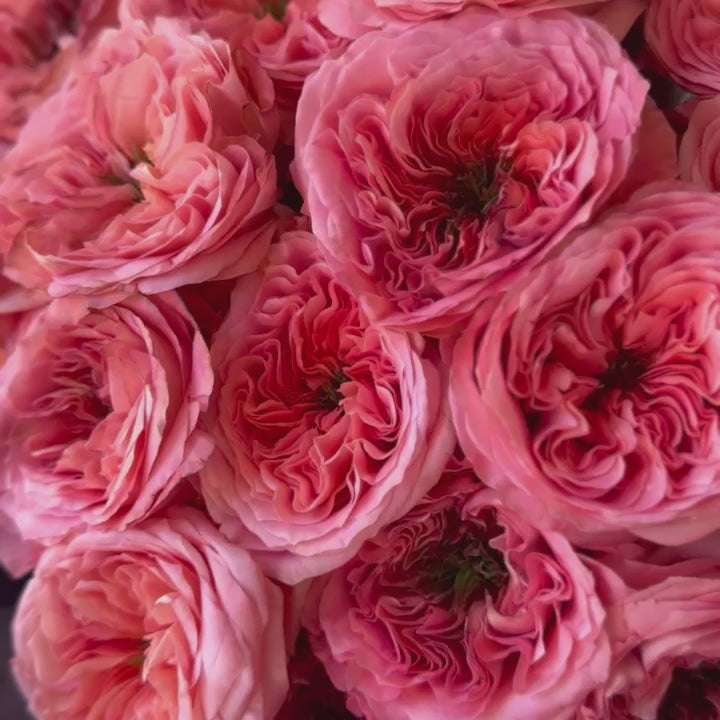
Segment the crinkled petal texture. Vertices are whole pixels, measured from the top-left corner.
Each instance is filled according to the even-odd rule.
[[[675,81],[684,88],[699,95],[710,96],[720,92],[720,16],[716,0],[651,0],[644,25],[646,40],[656,56]]]
[[[648,189],[579,238],[531,279],[515,285],[488,321],[478,316],[455,346],[451,375],[451,404],[459,441],[483,479],[500,490],[505,501],[530,512],[548,512],[544,520],[571,533],[629,531],[664,544],[678,544],[704,536],[716,528],[720,497],[720,330],[720,197],[679,186]]]
[[[600,203],[616,188],[627,172],[647,86],[614,39],[596,23],[563,12],[509,19],[484,11],[469,11],[453,18],[428,22],[402,33],[378,32],[361,37],[339,59],[326,62],[306,83],[299,105],[296,128],[297,176],[318,238],[329,264],[359,297],[370,319],[388,326],[439,333],[469,315],[482,300],[499,292],[515,277],[536,265],[573,227],[590,219]]]
[[[720,96],[699,102],[691,115],[687,130],[680,145],[680,167],[683,179],[699,184],[714,192],[720,192]]]
[[[389,333],[370,327],[350,293],[335,280],[317,254],[315,238],[305,232],[288,233],[272,250],[265,270],[238,280],[227,318],[213,339],[210,351],[217,384],[206,422],[218,448],[199,476],[208,510],[228,536],[251,549],[269,574],[291,584],[337,567],[353,555],[363,541],[408,510],[438,479],[455,440],[445,402],[446,389],[429,342],[424,350],[420,337]]]
[[[13,625],[15,675],[37,720],[89,719],[177,720],[273,720],[287,691],[281,590],[265,578],[246,552],[228,543],[199,511],[183,508],[127,531],[90,532],[46,553],[21,599]]]
[[[603,628],[605,614],[595,590],[595,576],[559,533],[542,534],[505,510],[481,485],[466,463],[454,456],[442,480],[419,505],[365,544],[355,558],[311,587],[307,621],[315,649],[336,686],[348,692],[348,709],[372,720],[502,720],[531,717],[535,720],[568,719],[590,689],[606,680],[610,661],[609,644]]]
[[[271,152],[277,137],[278,119],[271,82],[254,60],[233,52],[225,42],[191,34],[181,22],[160,19],[152,26],[139,22],[100,35],[91,52],[53,95],[34,112],[7,159],[9,170],[0,187],[1,244],[10,247],[4,269],[9,278],[28,287],[46,288],[52,296],[83,294],[98,296],[98,302],[114,300],[136,289],[148,294],[203,280],[235,276],[255,269],[266,253],[273,232],[276,191],[275,167]]]
[[[487,8],[511,16],[517,16],[545,10],[571,7],[591,4],[593,0],[318,0],[319,16],[324,25],[340,36],[354,38],[372,30],[418,23],[460,12],[466,8],[475,7]]]
[[[149,297],[134,296],[109,309],[75,312],[72,301],[59,301],[39,313],[22,332],[0,372],[0,512],[6,525],[25,541],[46,546],[69,534],[95,527],[123,529],[144,519],[161,505],[184,476],[197,471],[212,451],[212,441],[198,426],[199,413],[207,407],[213,381],[208,350],[192,318],[174,292]],[[2,542],[0,556],[14,573],[29,569],[14,562],[16,543]]]

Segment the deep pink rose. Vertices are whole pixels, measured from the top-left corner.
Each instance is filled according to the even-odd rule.
[[[203,280],[230,277],[255,269],[265,255],[274,230],[275,168],[271,152],[277,137],[277,115],[271,81],[253,59],[234,52],[222,41],[188,33],[186,25],[160,18],[152,27],[140,22],[100,35],[92,53],[79,64],[60,89],[35,110],[6,160],[10,171],[0,184],[0,244],[11,244],[4,273],[24,286],[46,288],[52,296],[93,294],[99,302],[109,302],[134,290],[152,293]]]
[[[702,185],[712,191],[720,191],[720,97],[704,100],[697,104],[690,118],[689,124],[680,146],[680,166],[683,179]]]
[[[544,10],[587,5],[593,4],[593,0],[317,0],[321,21],[336,34],[345,37],[354,38],[372,30],[418,23],[456,13],[471,7],[487,8],[511,16],[523,15]]]
[[[508,20],[487,11],[469,11],[453,18],[428,22],[402,33],[372,33],[355,42],[341,58],[327,62],[307,81],[299,105],[297,123],[297,179],[306,200],[313,227],[330,265],[357,295],[371,320],[390,326],[440,334],[470,314],[482,299],[500,292],[513,278],[528,273],[574,226],[587,221],[626,175],[647,87],[616,41],[596,23],[563,12]]]
[[[699,95],[713,95],[720,92],[720,17],[716,0],[652,0],[646,15],[645,26],[645,37],[657,58],[675,81],[684,88]]]
[[[720,385],[717,378],[720,365],[720,197],[678,187],[639,196],[578,238],[563,253],[509,291],[488,322],[479,314],[455,346],[451,375],[451,406],[460,443],[478,472],[511,505],[571,534],[626,530],[669,545],[696,539],[716,529],[720,498]]]
[[[123,529],[144,519],[161,505],[183,477],[197,471],[212,450],[212,442],[198,427],[199,413],[206,408],[213,381],[207,349],[194,322],[175,293],[166,293],[148,298],[136,295],[113,307],[97,311],[75,310],[71,301],[59,301],[38,313],[23,331],[0,372],[0,514],[5,516],[4,524],[27,542],[50,546],[65,535],[94,527]],[[29,569],[13,559],[18,548],[4,543],[0,552],[11,571],[19,573]]]
[[[402,515],[436,483],[455,440],[445,402],[445,384],[430,347],[418,336],[390,333],[369,326],[352,295],[338,283],[318,256],[314,237],[306,233],[288,233],[272,250],[265,270],[240,279],[232,297],[229,314],[212,341],[211,354],[217,383],[206,421],[218,448],[200,475],[209,512],[229,537],[251,550],[270,575],[292,584],[341,565],[382,526]]]
[[[273,720],[287,691],[281,590],[265,579],[246,552],[224,540],[207,519],[197,511],[183,508],[125,531],[89,532],[66,545],[48,550],[20,600],[13,627],[15,675],[37,720],[99,719],[160,720]]]
[[[453,457],[442,480],[418,506],[363,545],[356,557],[311,588],[307,621],[316,651],[337,688],[348,691],[348,709],[371,720],[504,720],[530,717],[534,720],[562,720],[570,717],[589,690],[606,680],[610,661],[609,642],[604,630],[605,613],[598,597],[594,572],[559,533],[539,533],[498,504],[490,492],[483,488],[467,464]]]

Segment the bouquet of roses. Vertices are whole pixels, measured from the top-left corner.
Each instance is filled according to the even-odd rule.
[[[30,574],[13,619],[13,673],[35,718],[46,720],[712,720],[720,719],[720,14],[713,0],[58,0],[0,0],[0,561],[16,578]]]

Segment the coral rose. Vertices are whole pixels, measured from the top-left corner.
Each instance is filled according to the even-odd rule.
[[[684,88],[699,95],[713,95],[720,92],[720,17],[716,0],[651,0],[645,21],[645,36],[649,45],[666,70],[676,82]]]
[[[712,191],[720,191],[720,97],[700,101],[691,115],[687,130],[680,145],[680,166],[683,179],[702,185]]]
[[[99,296],[97,302],[110,302],[135,290],[150,294],[190,283],[235,276],[256,268],[264,256],[274,231],[275,169],[271,151],[277,137],[277,114],[271,82],[253,59],[234,53],[225,42],[191,34],[179,23],[160,19],[152,27],[140,22],[101,34],[91,52],[54,94],[33,113],[13,150],[5,157],[10,171],[0,185],[0,243],[11,244],[4,271],[13,280],[28,287],[45,288],[55,297],[78,293]]]
[[[565,13],[507,19],[485,11],[467,12],[453,18],[428,22],[399,34],[388,32],[371,33],[356,41],[341,58],[327,62],[307,81],[299,104],[297,122],[297,180],[306,200],[313,227],[329,264],[357,295],[371,320],[390,326],[439,334],[468,316],[481,301],[501,291],[513,278],[527,273],[573,228],[589,219],[627,173],[647,86],[614,39],[596,23]]]
[[[37,720],[65,720],[69,718],[157,720],[273,720],[287,691],[281,590],[265,579],[246,552],[226,542],[200,512],[183,508],[127,531],[90,532],[47,552],[21,598],[13,626],[15,675]]]
[[[562,720],[570,717],[587,692],[606,679],[610,660],[609,643],[603,626],[605,614],[596,590],[595,568],[585,563],[559,533],[539,533],[499,505],[458,457],[452,460],[443,479],[418,506],[363,545],[357,556],[311,588],[308,621],[315,649],[336,686],[348,692],[348,708],[355,713],[374,720],[498,720],[531,717],[535,720]]]
[[[319,259],[314,238],[305,232],[288,233],[272,250],[265,270],[239,279],[226,320],[212,340],[211,355],[217,383],[206,421],[218,448],[199,476],[209,512],[229,537],[251,550],[270,575],[292,584],[343,564],[383,525],[402,515],[436,483],[455,442],[445,398],[446,388],[431,347],[418,337],[385,332],[369,326],[352,295],[334,279],[328,267]]]
[[[122,529],[140,521],[159,507],[183,477],[198,470],[213,448],[210,439],[198,427],[199,413],[206,407],[213,381],[208,351],[193,320],[175,294],[167,293],[147,298],[136,295],[111,308],[95,311],[75,310],[71,301],[59,301],[39,313],[22,331],[0,372],[0,515],[6,516],[3,523],[26,541],[50,546],[66,535],[96,526]],[[29,569],[12,561],[18,548],[6,542],[0,549],[0,557],[17,573]]]
[[[720,337],[717,318],[720,311],[720,197],[674,186],[662,190],[650,188],[596,226],[581,234],[556,258],[510,290],[488,321],[480,314],[459,339],[454,352],[451,375],[451,406],[460,443],[482,478],[499,489],[506,502],[572,534],[627,530],[668,545],[686,542],[715,530],[720,502],[720,383]]]

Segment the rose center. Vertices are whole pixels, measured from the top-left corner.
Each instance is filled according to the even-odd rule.
[[[137,653],[135,654],[127,661],[129,666],[141,668],[144,664],[146,659],[146,652],[149,648],[151,644],[149,641],[145,640],[141,642]]]
[[[289,0],[267,0],[263,5],[264,11],[275,19],[281,21],[284,19]]]
[[[610,362],[607,369],[600,379],[601,386],[607,390],[615,389],[625,391],[634,389],[647,371],[648,363],[648,358],[621,348],[616,353]]]
[[[332,373],[329,381],[322,385],[318,390],[319,396],[319,401],[322,408],[329,410],[334,410],[338,409],[343,398],[343,395],[340,389],[343,384],[351,380],[342,370],[337,370]]]
[[[443,544],[435,547],[423,557],[418,573],[423,591],[431,594],[442,601],[448,601],[455,607],[465,608],[476,599],[481,599],[487,591],[495,600],[507,583],[508,572],[501,553],[489,545],[489,540],[501,532],[493,517],[489,523],[476,525],[462,520],[456,515],[451,520],[449,530],[445,535]]]
[[[716,697],[720,684],[720,664],[704,663],[693,670],[678,668],[674,671],[672,680],[666,692],[658,712],[658,720],[718,720],[720,716],[720,707],[709,698],[712,689]]]
[[[457,211],[460,219],[468,217],[477,217],[484,219],[501,202],[503,181],[508,169],[505,161],[499,161],[494,157],[487,157],[473,163],[457,176],[452,190],[450,194],[450,203]]]

